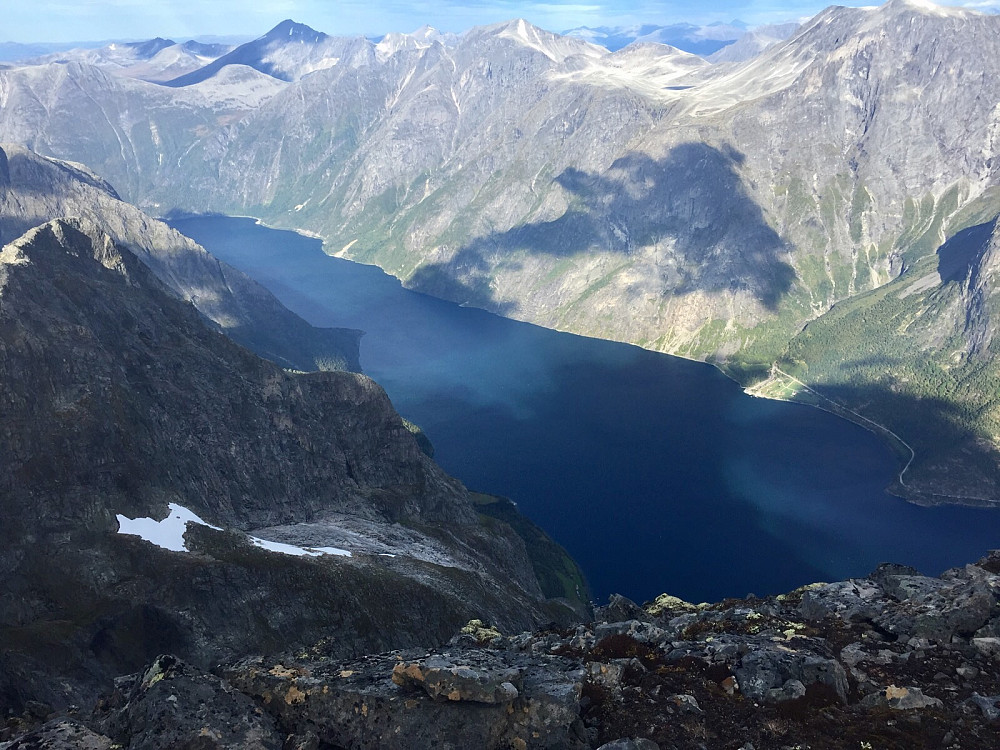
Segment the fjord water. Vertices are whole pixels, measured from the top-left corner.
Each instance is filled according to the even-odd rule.
[[[805,583],[864,575],[884,560],[909,564],[929,574],[973,561],[1000,543],[1000,512],[957,507],[921,508],[884,493],[899,468],[884,443],[862,428],[810,407],[751,398],[714,368],[625,345],[555,332],[410,292],[378,269],[325,255],[319,240],[259,226],[250,218],[198,217],[171,220],[172,225],[268,287],[284,304],[315,325],[362,328],[361,359],[365,371],[383,385],[400,412],[423,428],[435,446],[437,462],[472,489],[507,496],[565,547],[583,567],[598,602],[617,591],[641,602],[665,591],[694,601],[785,592]]]

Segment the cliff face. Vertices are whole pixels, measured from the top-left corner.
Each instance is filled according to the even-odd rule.
[[[97,680],[170,649],[205,667],[223,657],[327,637],[344,654],[447,638],[468,617],[483,616],[518,627],[562,615],[546,609],[522,540],[504,523],[481,524],[465,489],[424,455],[379,386],[363,375],[341,372],[293,374],[257,357],[208,327],[195,309],[175,296],[136,256],[86,220],[56,220],[31,230],[0,252],[0,532],[1,703],[13,709],[41,692],[56,705],[72,701]],[[182,550],[173,552],[119,531],[129,519],[157,519],[189,512],[205,521],[187,524]],[[292,545],[293,555],[267,551],[247,535]],[[48,684],[46,674],[60,674],[63,680]]]
[[[180,297],[189,301],[205,316],[237,342],[286,367],[303,370],[360,369],[358,351],[361,332],[348,329],[322,329],[312,327],[282,306],[268,291],[241,272],[215,259],[196,243],[120,199],[111,186],[82,165],[44,158],[21,146],[7,144],[0,148],[0,242],[10,242],[31,228],[57,217],[86,218],[131,251]]]

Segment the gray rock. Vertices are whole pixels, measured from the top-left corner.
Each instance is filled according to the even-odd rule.
[[[997,658],[1000,654],[1000,638],[992,637],[978,637],[971,639],[971,643],[978,652],[984,656],[992,658]]]
[[[802,616],[808,619],[821,619],[827,616],[835,616],[848,621],[859,619],[870,620],[880,614],[887,605],[883,589],[867,579],[852,579],[845,581],[811,586],[804,592],[798,609]]]
[[[61,718],[49,722],[37,729],[7,742],[0,742],[1,750],[111,750],[114,746],[112,739],[104,735],[95,732],[73,719]]]
[[[649,621],[650,617],[640,606],[626,597],[616,594],[612,594],[607,605],[595,609],[595,618],[609,625],[615,623],[640,620]]]
[[[767,702],[778,703],[804,697],[807,691],[805,685],[800,681],[796,679],[789,679],[779,688],[773,688],[768,691]]]
[[[594,638],[598,641],[613,635],[626,635],[641,643],[650,644],[658,644],[667,639],[667,631],[647,621],[631,619],[622,621],[612,621],[605,623],[600,623],[595,626],[593,632]]]
[[[612,741],[601,745],[597,750],[659,750],[659,746],[651,740],[644,738],[625,738]]]
[[[983,696],[973,692],[973,695],[968,699],[967,703],[979,709],[984,717],[989,721],[995,721],[1000,718],[1000,695],[996,696]]]
[[[915,638],[940,643],[949,643],[954,636],[969,637],[985,625],[997,607],[996,599],[989,585],[985,582],[972,580],[944,581],[920,577],[892,576],[889,582],[890,588],[897,595],[900,605],[885,611],[873,619],[879,626],[907,641]]]
[[[687,694],[675,694],[668,699],[675,703],[682,713],[702,714],[704,713],[694,696]]]
[[[262,712],[252,700],[216,677],[196,669],[172,656],[164,655],[157,658],[146,671],[135,676],[128,694],[113,696],[107,707],[108,715],[101,723],[103,729],[125,747],[153,750],[167,750],[180,747],[200,747],[212,749],[280,750],[284,739],[276,729],[273,719]]]
[[[791,680],[796,681],[807,689],[812,686],[817,685],[827,688],[836,699],[843,703],[847,702],[848,685],[846,671],[837,661],[825,658],[809,651],[780,649],[772,646],[762,645],[741,658],[733,670],[743,695],[752,699],[771,702],[782,699],[795,692],[796,687],[793,682],[786,693],[785,686]]]

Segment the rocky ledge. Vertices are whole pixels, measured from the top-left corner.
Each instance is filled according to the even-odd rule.
[[[1000,552],[932,579],[904,566],[882,565],[867,578],[811,585],[784,595],[694,605],[666,595],[642,607],[616,596],[594,621],[574,627],[507,636],[473,621],[444,648],[392,652],[344,661],[329,642],[278,657],[244,659],[207,673],[170,656],[160,656],[143,672],[119,679],[93,711],[46,717],[44,705],[8,723],[0,750],[35,748],[390,748],[733,748],[994,748],[1000,728]],[[35,729],[14,739],[15,730]]]

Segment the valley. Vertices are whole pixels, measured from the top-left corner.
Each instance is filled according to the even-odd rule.
[[[633,23],[591,14],[554,34],[522,18],[484,20],[464,30],[331,34],[289,18],[261,36],[127,37],[79,46],[25,38],[0,45],[0,750],[482,748],[499,749],[993,748],[1000,719],[1000,361],[995,346],[1000,216],[1000,13],[891,0],[875,7],[828,7],[809,18],[750,27],[742,22]],[[145,3],[118,4],[98,28],[82,21],[109,10],[102,0],[50,16],[65,37],[64,14],[102,30],[143,14]],[[262,8],[244,8],[224,20],[244,24]]]
[[[412,292],[377,269],[328,256],[317,239],[264,227],[247,218],[194,217],[170,220],[172,226],[268,287],[285,305],[317,327],[337,322],[363,331],[361,365],[383,386],[400,413],[420,426],[433,443],[435,460],[472,489],[509,496],[521,511],[556,537],[584,569],[597,603],[615,592],[643,602],[665,591],[692,601],[711,601],[731,596],[779,593],[814,580],[835,580],[864,574],[888,558],[934,573],[973,557],[1000,539],[1000,519],[994,511],[959,507],[917,507],[885,493],[898,471],[896,459],[871,432],[816,410],[749,397],[714,368],[620,344],[553,332]]]
[[[330,36],[291,21],[166,85],[136,79],[84,58],[0,70],[0,138],[23,142],[41,153],[86,163],[139,205],[158,215],[174,210],[257,216],[272,225],[308,230],[324,238],[333,253],[380,266],[415,290],[544,326],[710,362],[748,388],[761,383],[776,365],[845,408],[883,426],[916,450],[908,481],[893,490],[916,502],[994,504],[998,485],[994,398],[980,388],[969,403],[967,383],[991,381],[996,370],[988,347],[990,295],[976,263],[906,299],[926,330],[910,330],[905,318],[881,333],[843,309],[929,277],[938,246],[997,215],[997,38],[998,17],[953,9],[942,13],[910,0],[893,0],[875,9],[831,8],[743,62],[715,62],[663,45],[642,42],[614,52],[574,37],[554,35],[520,20],[472,29],[463,35],[393,34],[380,41]],[[809,343],[822,329],[858,355],[835,360]],[[894,342],[862,367],[871,338]],[[939,360],[916,353],[941,344],[949,351]],[[888,362],[906,371],[905,378],[885,379]]]

